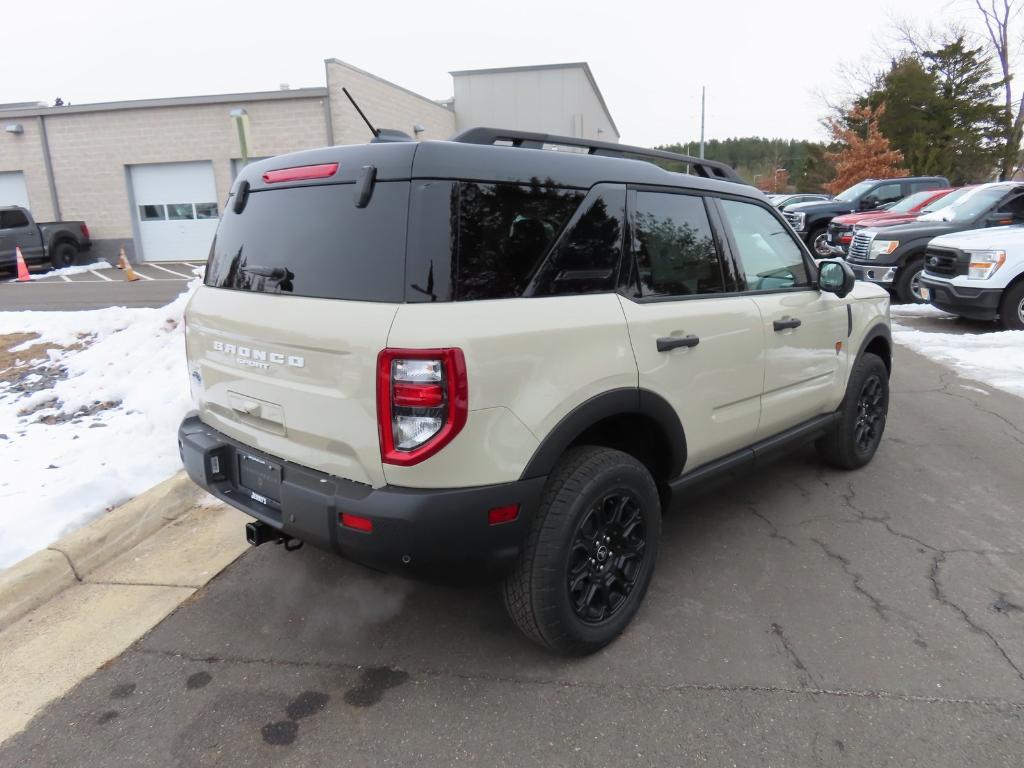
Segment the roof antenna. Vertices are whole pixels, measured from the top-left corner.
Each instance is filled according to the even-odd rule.
[[[373,126],[361,109],[355,100],[344,86],[342,90],[360,116],[369,128],[375,138],[380,135],[380,131]]]

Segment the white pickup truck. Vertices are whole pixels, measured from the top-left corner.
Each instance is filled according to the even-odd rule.
[[[1024,330],[1024,224],[966,231],[937,237],[929,242],[924,255],[924,271],[921,278],[921,297],[939,309],[971,319],[998,320],[1006,330]]]

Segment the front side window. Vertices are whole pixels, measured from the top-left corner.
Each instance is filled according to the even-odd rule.
[[[636,192],[632,248],[636,263],[641,296],[689,296],[724,292],[722,269],[703,199],[698,196],[652,192]]]
[[[510,298],[523,295],[551,247],[584,197],[583,191],[561,189],[535,184],[488,183],[464,182],[459,185],[455,300],[472,300]]]
[[[746,288],[751,291],[774,290],[810,286],[810,281],[807,267],[800,248],[781,222],[767,210],[755,204],[731,200],[721,200],[721,206],[727,223],[731,230],[746,282]]]
[[[28,219],[25,213],[19,210],[4,211],[0,217],[0,228],[5,229],[11,229],[20,228],[28,226]]]
[[[885,184],[881,185],[871,192],[869,197],[873,202],[875,206],[879,206],[898,201],[903,198],[902,185],[898,183]]]

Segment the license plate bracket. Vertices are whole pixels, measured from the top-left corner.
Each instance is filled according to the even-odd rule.
[[[238,457],[238,469],[239,485],[255,500],[265,504],[269,502],[275,505],[279,504],[282,476],[282,470],[281,465],[247,453],[239,452]]]

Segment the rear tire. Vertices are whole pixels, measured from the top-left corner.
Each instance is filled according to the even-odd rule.
[[[1005,330],[1024,330],[1024,280],[1010,287],[1004,293],[1000,305],[1000,323]]]
[[[902,303],[921,304],[926,302],[920,295],[920,282],[924,269],[923,258],[908,261],[908,262],[897,270],[897,275],[894,288],[897,296]]]
[[[78,249],[74,244],[67,242],[62,242],[55,247],[54,251],[51,255],[50,262],[54,269],[58,269],[72,266],[76,264],[78,259]]]
[[[889,398],[889,381],[888,370],[880,357],[871,353],[864,353],[855,363],[849,379],[846,394],[838,412],[838,420],[829,433],[818,440],[815,445],[820,457],[827,463],[837,468],[851,470],[862,467],[871,461],[880,442],[886,422]]]
[[[615,639],[632,620],[642,601],[653,574],[661,528],[661,509],[657,488],[648,470],[636,458],[616,450],[592,446],[571,448],[552,472],[514,572],[502,584],[503,599],[510,618],[528,638],[552,650],[567,655],[583,655],[595,652]]]

